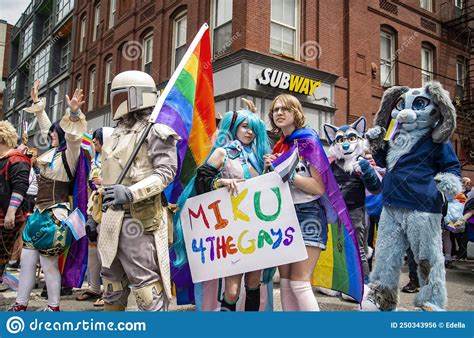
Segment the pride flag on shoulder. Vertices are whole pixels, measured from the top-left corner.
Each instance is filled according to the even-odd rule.
[[[202,165],[212,148],[212,138],[216,130],[213,87],[210,40],[208,25],[204,24],[199,31],[184,56],[159,98],[150,118],[151,122],[170,126],[181,138],[178,144],[178,169],[176,177],[172,184],[168,186],[165,192],[167,198],[170,203],[176,203],[184,188],[194,175],[197,167]]]

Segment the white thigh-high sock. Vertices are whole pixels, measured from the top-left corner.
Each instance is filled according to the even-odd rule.
[[[27,249],[23,248],[21,255],[21,267],[19,280],[19,284],[17,294],[16,303],[23,305],[28,305],[29,299],[34,286],[35,281],[36,269],[36,265],[38,261],[39,252],[37,250]]]
[[[58,307],[60,302],[61,282],[61,275],[59,271],[58,262],[58,256],[51,257],[47,256],[40,256],[40,261],[44,274],[48,295],[48,305],[52,307]]]
[[[308,281],[290,281],[290,286],[296,298],[298,305],[299,311],[320,311],[318,303],[312,289],[311,283]]]
[[[290,286],[290,280],[286,278],[280,278],[280,292],[282,308],[283,311],[297,311],[299,310],[297,301],[295,296]]]
[[[97,294],[100,294],[101,283],[101,279],[100,275],[101,265],[98,258],[98,252],[96,246],[89,246],[88,257],[88,263],[90,291],[91,291]]]

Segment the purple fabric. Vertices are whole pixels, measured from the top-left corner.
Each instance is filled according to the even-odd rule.
[[[297,143],[299,154],[316,169],[317,169],[324,183],[326,192],[321,198],[329,220],[331,218],[330,214],[334,211],[336,212],[340,222],[345,226],[356,248],[356,252],[359,252],[358,242],[356,236],[355,229],[353,225],[347,208],[335,178],[330,168],[329,162],[322,146],[316,133],[303,134],[301,138],[297,136],[289,139],[285,143]],[[362,261],[359,254],[357,258],[361,274],[360,273],[361,285],[363,285]]]
[[[86,236],[78,240],[73,240],[73,241],[65,257],[66,261],[62,273],[62,286],[67,287],[73,287],[80,288],[82,285],[87,265],[88,249],[88,238]],[[87,191],[87,180],[90,167],[87,161],[83,148],[81,152],[75,175],[73,198],[73,209],[78,208],[86,217],[87,213],[88,192]]]

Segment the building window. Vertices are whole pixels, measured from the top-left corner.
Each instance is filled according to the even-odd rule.
[[[52,26],[52,17],[48,16],[43,23],[42,38],[42,39],[46,39],[49,34],[50,34]]]
[[[153,43],[153,37],[152,33],[149,33],[143,40],[143,45],[142,66],[142,70],[147,73],[151,75],[152,65]]]
[[[105,65],[105,83],[104,90],[103,103],[107,105],[110,101],[110,95],[112,79],[112,58],[110,58],[106,60]]]
[[[180,62],[186,51],[187,27],[187,13],[183,12],[175,18],[174,22],[173,35],[173,44],[172,67],[172,72],[176,69]]]
[[[284,55],[289,57],[296,58],[297,54],[298,20],[298,0],[271,0],[271,26],[270,49],[271,53]]]
[[[10,79],[8,93],[8,102],[7,109],[9,109],[13,107],[15,103],[16,96],[16,92],[17,76],[15,75],[14,77]]]
[[[455,0],[455,6],[461,9],[463,9],[464,5],[463,7],[463,0]]]
[[[25,30],[23,36],[23,40],[21,44],[22,48],[21,56],[21,60],[22,60],[31,52],[32,40],[33,22],[31,22]]]
[[[75,89],[81,89],[82,87],[82,79],[81,75],[79,75],[76,77],[75,84]]]
[[[57,0],[56,7],[56,23],[60,22],[72,9],[73,7],[73,1],[69,0]]]
[[[98,3],[95,7],[94,19],[93,36],[93,41],[97,41],[96,40],[98,36],[99,27],[100,15],[100,3]]]
[[[96,70],[94,66],[93,68],[91,68],[89,75],[89,91],[87,101],[88,99],[88,111],[91,111],[94,107],[95,96],[96,90],[95,91],[96,77]]]
[[[38,80],[42,83],[40,84],[42,85],[46,84],[48,78],[49,72],[50,47],[50,45],[48,45],[44,48],[35,56],[34,61],[33,82],[34,80]]]
[[[114,26],[116,18],[116,0],[110,0],[109,18],[109,23],[108,28],[110,28]]]
[[[422,8],[428,11],[432,11],[432,0],[420,0],[420,4],[421,8]]]
[[[79,48],[79,52],[82,52],[84,49],[86,42],[86,16],[85,16],[81,18],[80,27],[80,35]]]
[[[395,35],[393,32],[382,30],[380,37],[380,85],[383,87],[389,87],[395,85]]]
[[[456,68],[456,84],[459,86],[464,87],[465,83],[466,75],[466,62],[464,59],[460,59],[457,61]]]
[[[51,102],[50,111],[50,120],[54,121],[58,120],[63,114],[65,110],[65,104],[64,100],[66,93],[67,84],[67,80],[62,82],[50,91],[50,97],[49,102]]]
[[[71,60],[71,40],[69,37],[66,42],[64,44],[61,49],[61,57],[60,72],[64,71],[65,70],[69,67]]]
[[[433,80],[433,51],[431,48],[427,47],[422,47],[421,52],[421,67],[422,85],[424,85],[428,82]]]
[[[215,58],[224,53],[231,46],[232,36],[232,13],[233,0],[215,0],[213,10],[213,54]]]

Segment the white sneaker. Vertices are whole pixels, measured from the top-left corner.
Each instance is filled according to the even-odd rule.
[[[354,298],[350,296],[343,293],[342,294],[341,296],[343,300],[354,302],[357,302]],[[366,284],[364,284],[364,296],[367,295],[370,290],[370,287]]]
[[[315,290],[323,294],[333,297],[337,297],[342,294],[341,293],[341,292],[334,290],[326,288],[320,287],[316,287]]]

